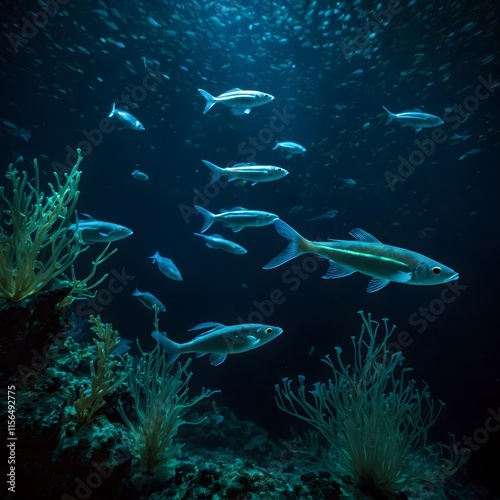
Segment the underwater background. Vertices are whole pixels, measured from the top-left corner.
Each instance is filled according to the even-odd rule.
[[[0,51],[1,96],[0,167],[4,173],[9,162],[29,172],[34,158],[38,158],[43,183],[53,181],[53,173],[75,164],[77,146],[84,155],[77,212],[132,228],[134,234],[113,244],[118,250],[98,271],[128,275],[126,286],[104,303],[77,300],[72,304],[73,322],[83,328],[82,338],[90,342],[89,314],[98,314],[133,343],[129,353],[137,357],[136,338],[146,352],[153,348],[153,313],[131,295],[135,289],[151,292],[165,304],[167,312],[159,314],[159,329],[178,343],[195,337],[188,329],[201,322],[257,322],[280,326],[285,332],[262,348],[228,357],[221,366],[211,367],[207,358],[192,360],[190,388],[197,394],[202,387],[222,390],[210,399],[231,410],[239,421],[251,421],[275,440],[289,438],[291,425],[303,431],[307,426],[276,408],[274,387],[284,377],[304,375],[310,385],[331,375],[320,360],[340,346],[348,360],[352,353],[351,337],[360,334],[360,309],[409,333],[412,343],[403,349],[404,366],[412,367],[411,378],[428,384],[432,397],[446,404],[430,434],[433,443],[471,437],[474,447],[459,479],[464,484],[474,483],[483,488],[476,498],[499,498],[499,432],[476,434],[492,413],[500,413],[498,318],[499,108],[499,2],[431,1],[372,2],[286,1],[157,2],[53,0],[52,7],[42,2],[1,2],[2,45]],[[198,236],[204,220],[193,208],[196,203],[215,213],[236,206],[273,212],[310,240],[348,239],[351,228],[361,227],[385,243],[412,250],[442,262],[461,274],[458,281],[432,286],[407,286],[393,282],[376,293],[366,293],[369,278],[359,273],[339,280],[322,280],[328,264],[319,260],[291,281],[292,265],[300,266],[304,256],[271,271],[261,268],[287,245],[271,226],[233,232],[216,224],[207,234],[218,233],[248,249],[247,255],[237,255],[207,248]],[[286,168],[290,174],[272,183],[213,185],[202,158],[224,167],[230,162],[252,162]],[[243,116],[233,116],[229,108],[217,103],[206,115],[200,88],[216,96],[234,87],[271,93],[275,99]],[[394,113],[417,109],[444,118],[445,140],[433,143],[431,127],[419,131],[390,122],[382,105]],[[113,102],[123,109],[124,103],[146,129],[97,132],[101,120],[109,115]],[[184,280],[168,280],[149,259],[156,251],[173,260]],[[401,166],[426,138],[433,150],[413,169]],[[103,246],[97,242],[77,261],[77,274],[84,275]],[[274,147],[277,141],[295,141],[308,150],[295,156]],[[55,14],[39,27],[29,28],[25,24],[46,8]],[[130,174],[137,169],[150,176],[143,182]],[[154,71],[157,79],[150,90],[144,79]],[[319,218],[329,210],[338,210],[334,218]],[[481,100],[475,92],[482,84]]]

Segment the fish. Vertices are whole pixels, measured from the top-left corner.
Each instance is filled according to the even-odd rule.
[[[18,137],[22,137],[27,143],[31,137],[31,132],[26,129],[18,127],[13,123],[9,121],[5,120],[3,122],[7,127],[7,132],[12,135]]]
[[[239,254],[245,254],[248,252],[245,248],[238,244],[228,240],[217,234],[207,235],[202,234],[198,233],[193,233],[197,236],[204,238],[206,246],[210,248],[215,249],[223,250],[230,253]]]
[[[136,169],[131,174],[135,179],[143,181],[147,181],[149,180],[149,176],[143,172],[140,171]]]
[[[362,229],[356,228],[349,232],[356,240],[330,240],[326,242],[314,242],[306,239],[287,224],[280,220],[275,220],[274,225],[278,233],[290,242],[287,248],[262,268],[271,269],[277,267],[302,254],[311,253],[330,261],[330,266],[323,279],[335,279],[345,277],[357,272],[370,276],[371,278],[366,291],[372,293],[380,290],[391,282],[402,283],[412,285],[434,285],[446,283],[458,279],[459,274],[452,269],[436,261],[418,253],[406,249],[384,244],[373,236]]]
[[[338,189],[342,189],[346,187],[347,186],[352,187],[356,185],[357,184],[355,180],[350,178],[339,178],[339,180],[344,182],[344,184]]]
[[[483,150],[476,148],[473,149],[467,152],[458,159],[460,161],[464,160],[467,156],[472,155],[474,155],[479,153]]]
[[[198,92],[205,98],[206,103],[203,114],[205,114],[217,103],[221,103],[231,108],[232,113],[238,116],[250,113],[251,108],[263,105],[271,101],[275,98],[270,94],[258,91],[248,90],[242,90],[238,88],[234,88],[225,92],[219,96],[215,97],[203,89],[198,89]]]
[[[276,141],[276,144],[273,149],[281,148],[292,154],[301,154],[307,152],[306,148],[294,142],[288,141],[280,142]]]
[[[451,137],[452,140],[466,140],[473,136],[471,135],[467,135],[453,134]]]
[[[78,231],[84,243],[96,243],[117,241],[132,235],[133,231],[126,227],[115,223],[96,220],[87,214],[81,214],[86,216],[87,219],[70,225],[67,229],[74,232]]]
[[[332,209],[327,211],[321,215],[308,219],[307,223],[308,222],[325,219],[332,219],[340,212],[336,209]]]
[[[243,180],[252,181],[252,186],[253,186],[260,182],[270,182],[281,178],[289,174],[289,172],[281,167],[273,166],[260,166],[254,163],[242,163],[236,164],[231,167],[222,168],[206,160],[201,161],[212,171],[211,180],[212,184],[216,182],[223,176],[227,176],[229,182],[235,180]]]
[[[222,209],[219,214],[214,214],[199,205],[194,205],[194,207],[204,218],[204,223],[200,232],[203,233],[217,220],[226,226],[231,227],[233,232],[238,232],[247,227],[257,227],[269,225],[273,223],[273,221],[279,218],[277,215],[267,212],[255,210],[248,210],[242,207],[234,207],[228,210]]]
[[[171,279],[178,281],[182,281],[182,277],[180,272],[171,259],[161,256],[157,250],[154,255],[149,257],[152,261],[153,264],[157,263],[159,270],[166,276]]]
[[[140,123],[138,119],[128,112],[124,110],[120,110],[115,108],[115,103],[113,103],[111,111],[107,118],[112,118],[122,126],[117,128],[120,130],[127,129],[136,130],[140,131],[145,130],[144,126]]]
[[[136,297],[143,305],[149,309],[154,311],[153,307],[155,304],[160,312],[166,312],[166,308],[162,302],[159,299],[149,292],[141,292],[136,288],[132,294],[132,296]]]
[[[397,120],[404,126],[409,126],[415,128],[416,132],[418,132],[423,128],[437,127],[445,122],[442,119],[434,115],[425,113],[418,109],[403,112],[395,114],[391,112],[386,108],[382,106],[388,115],[386,125],[390,124],[393,120]]]
[[[212,366],[217,366],[223,363],[229,354],[236,354],[246,352],[261,347],[278,337],[284,330],[280,327],[262,324],[240,324],[229,326],[214,322],[205,322],[197,325],[188,331],[207,330],[190,341],[181,344],[168,339],[162,332],[155,330],[150,335],[158,342],[168,355],[168,365],[172,365],[179,356],[183,354],[196,352],[198,357],[210,354],[209,360]]]

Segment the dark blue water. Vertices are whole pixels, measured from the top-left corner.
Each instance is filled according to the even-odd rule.
[[[434,397],[447,403],[435,427],[435,439],[449,441],[448,433],[470,437],[500,405],[497,307],[499,106],[498,28],[498,12],[496,2],[402,2],[398,11],[371,28],[377,31],[375,38],[360,37],[373,18],[371,1],[345,5],[318,1],[308,10],[308,2],[228,2],[222,4],[187,2],[67,2],[34,36],[18,40],[41,5],[24,1],[2,8],[3,39],[1,53],[2,95],[0,117],[32,132],[29,142],[2,129],[1,167],[23,155],[21,166],[29,171],[35,156],[48,183],[89,133],[93,141],[84,152],[78,211],[132,228],[134,235],[115,244],[119,251],[100,268],[100,273],[125,273],[128,284],[106,304],[78,309],[80,313],[98,312],[126,338],[139,338],[144,349],[152,348],[152,314],[130,294],[136,288],[154,293],[168,308],[160,317],[160,328],[179,343],[193,338],[187,329],[205,320],[232,324],[249,319],[283,327],[284,333],[269,345],[246,354],[230,356],[222,366],[212,368],[205,357],[192,363],[194,385],[223,389],[220,398],[244,419],[252,419],[276,435],[285,436],[292,421],[274,405],[274,385],[286,376],[306,375],[311,384],[330,375],[320,359],[340,345],[350,357],[350,337],[360,332],[358,309],[373,313],[374,318],[387,317],[412,339],[402,351],[415,379],[427,382]],[[301,258],[269,272],[260,268],[287,245],[272,227],[248,228],[236,234],[215,224],[212,230],[248,248],[247,255],[234,255],[207,248],[197,236],[203,221],[191,208],[196,202],[215,212],[235,206],[274,212],[309,239],[349,239],[348,230],[359,226],[386,243],[420,252],[459,271],[458,287],[391,284],[373,295],[365,292],[369,277],[358,274],[338,280],[322,280],[328,264]],[[222,166],[232,162],[252,161],[281,166],[291,173],[282,180],[252,187],[232,184],[215,193],[202,158]],[[204,100],[196,90],[200,87],[216,95],[234,87],[265,91],[275,96],[274,101],[238,118],[220,103],[203,116]],[[445,119],[441,143],[436,143],[432,128],[416,132],[395,122],[387,126],[382,104],[395,113],[417,108]],[[96,132],[100,124],[123,94],[130,102],[129,111],[145,126],[145,131]],[[483,481],[498,464],[498,433],[493,433],[473,452],[469,466],[476,481]],[[158,251],[174,261],[184,277],[182,283],[166,279],[147,257]],[[308,148],[306,153],[288,158],[284,152],[272,149],[276,140],[292,140]],[[102,246],[94,245],[77,263],[83,275]],[[420,163],[406,178],[398,170],[402,158]],[[330,209],[340,211],[334,219],[307,222]],[[140,182],[130,175],[135,168],[148,173],[150,182]],[[302,278],[291,279],[292,265],[307,265]],[[401,176],[391,189],[387,175]],[[423,142],[431,154],[415,153]],[[351,51],[357,35],[361,54]],[[145,80],[153,67],[160,76]],[[351,188],[342,180],[347,178],[357,181]],[[270,125],[278,123],[280,132],[272,132]],[[150,15],[161,27],[147,23]],[[91,10],[106,10],[108,18]],[[305,208],[289,214],[297,204]],[[451,139],[454,134],[471,137]]]

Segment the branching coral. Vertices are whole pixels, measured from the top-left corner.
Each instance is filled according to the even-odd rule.
[[[78,422],[81,424],[90,422],[94,417],[95,413],[106,404],[105,397],[110,395],[113,392],[125,381],[129,374],[131,367],[131,360],[127,353],[122,359],[124,365],[121,369],[121,373],[117,375],[115,370],[119,364],[118,361],[110,359],[111,353],[121,340],[117,331],[113,330],[111,324],[102,324],[99,316],[95,317],[91,315],[89,319],[93,326],[91,328],[96,334],[100,340],[94,339],[97,355],[97,360],[90,365],[91,377],[91,387],[85,390],[80,388],[79,398],[75,401],[74,406],[76,410]],[[112,381],[116,375],[116,381]]]
[[[81,174],[79,166],[83,157],[78,149],[78,158],[74,166],[60,178],[55,172],[56,185],[49,184],[50,196],[45,195],[40,188],[40,176],[37,160],[34,160],[34,182],[30,182],[26,171],[20,172],[10,163],[6,176],[12,185],[12,199],[7,196],[4,187],[0,187],[0,196],[7,207],[0,214],[0,298],[9,301],[17,301],[38,292],[60,275],[69,280],[76,295],[87,295],[88,291],[103,280],[105,276],[89,288],[88,281],[94,276],[97,266],[113,253],[106,247],[93,264],[92,272],[85,280],[79,281],[75,279],[73,266],[78,256],[89,247],[84,246],[77,231],[68,231],[74,214],[79,195],[78,186]],[[71,279],[63,275],[69,269],[72,273]]]
[[[212,395],[215,391],[203,389],[201,394],[191,399],[188,394],[189,390],[188,386],[192,373],[187,371],[191,358],[183,366],[179,363],[176,371],[168,373],[171,369],[159,344],[149,353],[142,352],[142,360],[138,365],[136,371],[131,373],[130,380],[130,387],[135,403],[135,408],[138,422],[134,425],[120,404],[119,408],[121,416],[133,434],[141,462],[146,474],[153,474],[156,468],[167,461],[178,450],[178,446],[173,446],[173,439],[177,433],[180,426],[187,423],[183,418],[189,408],[201,400]]]
[[[388,341],[395,328],[390,329],[384,318],[385,335],[380,339],[376,339],[380,324],[360,312],[363,320],[362,332],[357,341],[353,336],[354,360],[352,365],[345,365],[341,356],[341,349],[337,348],[336,363],[328,356],[323,360],[332,371],[334,378],[326,383],[316,383],[307,396],[304,383],[305,377],[299,375],[299,386],[296,392],[292,389],[290,379],[283,379],[283,387],[276,385],[277,396],[276,401],[280,409],[310,424],[325,438],[329,445],[327,451],[322,454],[323,465],[329,467],[333,473],[351,476],[363,490],[372,493],[397,493],[413,483],[433,482],[437,477],[439,458],[427,448],[427,432],[437,419],[441,408],[436,409],[427,387],[418,390],[414,381],[407,378],[408,368],[397,370],[404,360],[401,351],[391,354],[388,349]]]

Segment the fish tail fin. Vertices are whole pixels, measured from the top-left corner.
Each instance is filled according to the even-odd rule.
[[[286,223],[278,219],[273,222],[274,225],[278,233],[289,241],[287,248],[265,265],[262,269],[271,269],[277,267],[302,254],[305,253],[311,252],[310,246],[311,242],[303,237]]]
[[[194,205],[194,208],[203,216],[204,220],[203,226],[202,227],[200,231],[202,233],[206,231],[213,223],[215,219],[215,215],[210,212],[204,208],[198,205]]]
[[[276,142],[275,140],[276,144],[273,148],[273,150],[277,148],[278,148],[279,144],[279,141],[276,140]]]
[[[199,93],[204,97],[206,101],[206,105],[203,114],[205,114],[210,110],[212,106],[216,104],[216,100],[215,99],[211,94],[206,91],[202,89],[198,89]]]
[[[113,115],[115,111],[115,102],[113,102],[112,105],[112,109],[109,115],[108,114],[108,118],[111,118]]]
[[[180,354],[180,345],[177,343],[169,339],[162,333],[156,330],[151,333],[151,335],[161,346],[163,350],[167,353],[168,361],[168,366],[174,363],[178,358]]]
[[[385,124],[386,125],[390,124],[393,120],[395,115],[391,112],[384,106],[382,106],[385,111],[387,112],[388,116],[386,121]]]
[[[224,169],[208,161],[204,160],[201,161],[210,169],[212,173],[211,178],[211,183],[214,183],[218,181],[222,176],[226,175],[226,173]]]

